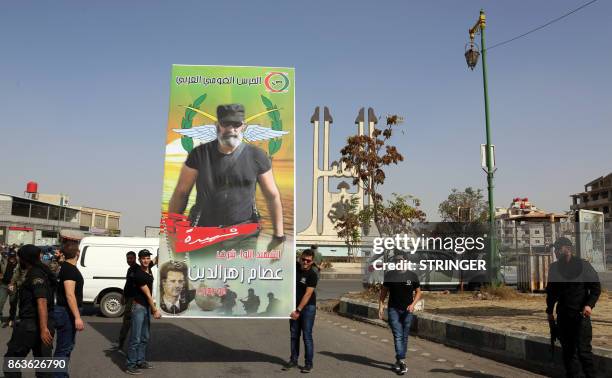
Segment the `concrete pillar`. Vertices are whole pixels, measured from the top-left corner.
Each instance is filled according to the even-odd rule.
[[[317,226],[318,222],[318,181],[320,174],[318,162],[319,156],[319,107],[316,107],[310,121],[313,125],[313,173],[312,190],[311,213],[311,221],[308,227],[303,232],[303,234],[312,235],[318,234]]]
[[[331,201],[329,183],[329,176],[330,172],[329,165],[329,130],[330,126],[333,121],[328,107],[324,106],[324,140],[323,142],[324,146],[323,167],[321,170],[321,174],[323,177],[323,199],[324,197],[322,212],[323,210],[323,218],[322,220],[323,226],[322,230],[324,234],[331,232],[330,229],[333,229],[331,222],[328,217],[328,215],[331,209]]]

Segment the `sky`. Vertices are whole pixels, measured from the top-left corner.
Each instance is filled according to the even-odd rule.
[[[406,160],[390,169],[382,194],[410,194],[420,198],[429,220],[438,220],[437,206],[454,188],[477,187],[486,191],[486,177],[480,166],[480,144],[485,142],[484,112],[481,61],[473,72],[468,69],[463,56],[468,33],[482,7],[487,13],[486,41],[489,46],[520,34],[583,4],[587,0],[513,1],[248,1],[206,2],[202,1],[0,2],[0,147],[1,167],[0,192],[22,195],[27,181],[36,180],[42,193],[68,193],[72,204],[121,211],[123,235],[143,235],[145,226],[159,225],[165,136],[169,98],[171,64],[279,66],[296,68],[297,203],[297,230],[305,228],[310,221],[312,162],[312,125],[308,122],[316,106],[328,106],[334,119],[331,129],[330,161],[337,160],[347,137],[356,131],[354,120],[360,107],[373,107],[379,117],[394,113],[404,117],[403,131],[391,139]],[[565,19],[531,35],[487,52],[492,141],[496,146],[495,206],[507,206],[513,197],[528,197],[536,206],[551,211],[569,210],[570,194],[582,191],[586,182],[612,172],[612,95],[611,2],[599,1]]]

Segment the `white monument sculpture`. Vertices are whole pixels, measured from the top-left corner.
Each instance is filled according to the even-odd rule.
[[[330,191],[330,178],[346,178],[352,180],[355,176],[354,171],[346,169],[345,163],[333,162],[329,165],[329,129],[333,121],[328,107],[324,107],[323,124],[323,167],[319,168],[319,130],[320,120],[319,107],[316,107],[310,121],[313,125],[313,165],[311,221],[308,227],[297,234],[297,249],[306,248],[314,244],[319,246],[319,250],[323,255],[348,256],[348,250],[343,240],[337,236],[337,232],[334,228],[338,216],[342,213],[344,205],[354,196],[358,201],[358,210],[362,209],[364,204],[369,202],[364,193],[363,189],[359,186],[356,193],[349,193],[350,185],[344,181],[337,186],[338,192]],[[362,246],[371,245],[371,240],[375,235],[375,228],[370,226],[362,230]],[[371,136],[378,121],[372,108],[368,108],[368,134]],[[364,115],[364,108],[361,108],[355,122],[358,126],[358,135],[364,135],[364,125],[366,121]],[[322,203],[319,203],[319,181],[322,177],[323,193]],[[319,211],[322,211],[322,222],[319,221]]]

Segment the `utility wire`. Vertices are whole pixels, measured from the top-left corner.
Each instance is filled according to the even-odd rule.
[[[499,43],[494,44],[493,46],[487,48],[487,51],[492,49],[506,44],[526,36],[532,33],[542,29],[573,14],[586,7],[596,2],[598,0],[592,0],[582,5],[577,8],[572,10],[565,14],[552,20],[547,23],[537,27],[527,32],[507,40]]]

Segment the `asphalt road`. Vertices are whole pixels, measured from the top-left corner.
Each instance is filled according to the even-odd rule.
[[[363,290],[362,281],[361,279],[356,280],[352,279],[323,279],[318,282],[317,288],[317,299],[320,300],[334,299],[338,299],[345,293],[352,291],[359,291]]]
[[[289,328],[286,320],[163,319],[153,322],[148,358],[155,368],[145,372],[144,377],[226,377],[241,376],[264,377],[302,376],[299,371],[283,372],[280,368],[289,355]],[[389,370],[395,357],[390,330],[358,322],[320,311],[317,315],[314,333],[315,347],[314,370],[311,376],[320,377],[383,377],[396,375]],[[410,377],[534,377],[533,373],[495,362],[438,344],[410,337],[408,362]],[[72,357],[70,374],[74,377],[111,377],[124,376],[125,356],[109,348],[119,332],[120,321],[92,315],[85,317],[86,329],[77,335],[77,345]],[[7,329],[0,329],[0,340],[7,341],[11,332]],[[5,353],[5,346],[3,341],[0,352]],[[34,376],[31,372],[23,376]]]

